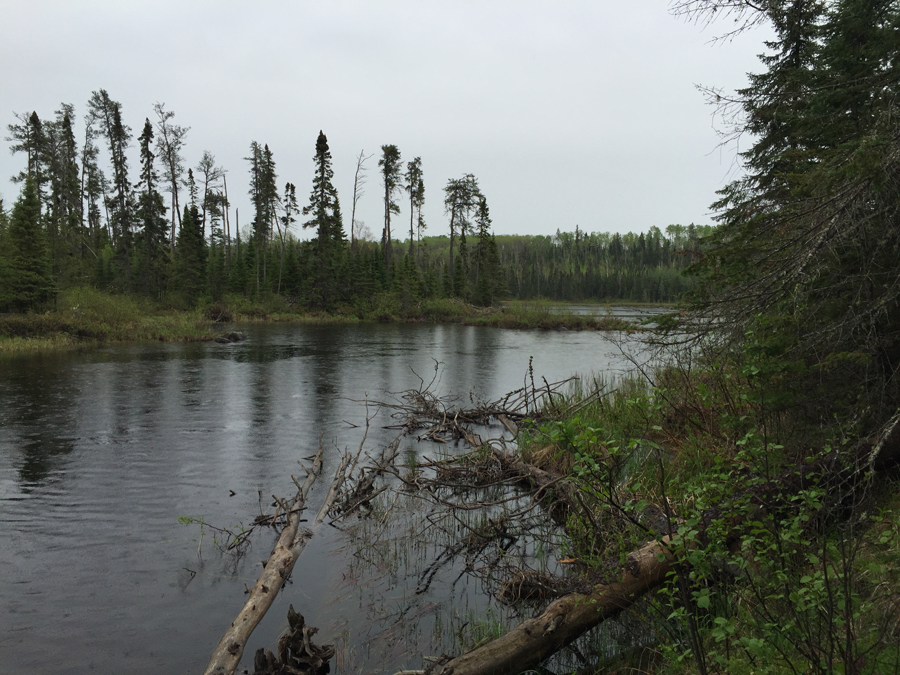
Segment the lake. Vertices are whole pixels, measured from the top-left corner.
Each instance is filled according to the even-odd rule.
[[[206,522],[230,527],[249,523],[278,496],[295,494],[290,475],[305,476],[297,462],[325,444],[325,474],[310,500],[317,505],[343,450],[360,446],[366,407],[349,399],[377,398],[429,381],[439,361],[441,393],[493,399],[522,386],[532,356],[536,381],[558,381],[576,373],[621,373],[631,366],[608,336],[597,332],[518,331],[454,325],[381,324],[318,326],[278,324],[246,327],[247,341],[229,346],[212,343],[129,345],[0,361],[0,662],[5,673],[198,673],[243,603],[245,585],[252,587],[275,538],[268,532],[256,538],[249,554],[238,560],[219,554],[207,532],[198,555],[199,526],[181,526],[179,517],[205,518]],[[446,584],[412,606],[402,570],[360,584],[360,553],[339,529],[322,526],[296,565],[292,579],[248,644],[243,665],[251,664],[256,647],[273,647],[290,603],[319,629],[319,643],[341,642],[336,670],[373,672],[422,667],[419,655],[435,647],[433,636],[454,617],[460,626],[477,613],[501,611],[474,583],[458,592],[456,605],[445,604]],[[365,446],[374,453],[397,436],[383,416],[373,421]],[[379,622],[394,621],[405,616],[409,628],[392,637]],[[435,450],[408,438],[403,451],[418,454]]]

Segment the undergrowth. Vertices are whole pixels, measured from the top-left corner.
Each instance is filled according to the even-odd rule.
[[[900,501],[897,479],[880,477],[848,462],[855,438],[852,423],[814,424],[792,393],[805,382],[803,369],[754,350],[751,338],[742,356],[733,360],[694,357],[618,383],[614,392],[598,396],[591,394],[610,390],[610,383],[598,379],[554,405],[556,411],[578,411],[524,428],[519,439],[523,458],[565,474],[578,485],[586,512],[573,515],[567,531],[575,534],[569,553],[587,569],[618,560],[650,538],[665,541],[680,562],[642,612],[654,629],[639,660],[648,673],[900,673]]]

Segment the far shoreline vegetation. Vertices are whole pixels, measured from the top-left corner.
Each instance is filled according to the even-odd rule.
[[[403,309],[395,297],[387,293],[370,312],[364,314],[348,306],[330,312],[305,310],[292,307],[280,296],[256,302],[234,296],[190,310],[170,308],[135,296],[116,296],[87,286],[60,292],[56,309],[40,313],[0,314],[0,358],[18,355],[75,350],[116,343],[212,341],[229,327],[270,323],[289,323],[310,325],[374,323],[454,323],[510,329],[629,331],[641,330],[639,324],[611,315],[613,305],[652,306],[645,303],[595,303],[599,307],[606,304],[607,312],[585,315],[572,313],[568,308],[570,304],[542,299],[531,301],[512,301],[502,306],[478,307],[456,299],[427,299]]]
[[[355,166],[348,234],[336,188],[328,140],[321,130],[315,142],[309,202],[302,206],[290,181],[280,190],[271,146],[252,141],[247,158],[252,215],[243,229],[228,197],[227,172],[207,149],[195,167],[187,166],[184,155],[188,128],[177,125],[163,103],[154,105],[155,124],[147,117],[137,140],[124,119],[121,104],[102,89],[92,93],[79,131],[73,104],[63,103],[52,117],[41,118],[37,112],[15,114],[16,122],[7,126],[12,153],[24,155],[25,166],[12,180],[21,185],[19,198],[8,212],[0,200],[0,345],[5,353],[106,341],[210,339],[209,317],[231,316],[235,320],[458,322],[511,328],[626,329],[631,325],[611,317],[591,318],[552,311],[538,304],[497,308],[511,302],[630,302],[670,304],[697,284],[683,272],[701,256],[699,242],[714,230],[713,226],[671,225],[638,234],[562,232],[549,236],[495,235],[487,199],[473,173],[449,179],[441,190],[448,235],[424,236],[425,175],[421,156],[403,164],[396,145],[383,145],[377,162],[385,219],[379,240],[355,215],[365,191],[368,155],[361,150]],[[136,139],[139,152],[138,181],[128,167]],[[402,203],[409,216],[408,230],[399,223]],[[298,225],[315,233],[309,240],[300,240]],[[108,150],[107,169],[100,168],[102,145]],[[93,319],[86,319],[85,304],[95,307]]]

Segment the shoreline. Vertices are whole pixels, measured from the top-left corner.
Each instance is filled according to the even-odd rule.
[[[269,323],[290,323],[314,325],[371,323],[405,323],[456,324],[493,327],[511,330],[641,331],[641,325],[610,314],[575,314],[564,310],[568,306],[583,306],[587,303],[564,303],[544,301],[515,301],[502,307],[482,308],[451,299],[426,300],[408,308],[385,306],[374,307],[367,312],[340,307],[334,312],[295,312],[277,303],[249,306],[245,303],[214,303],[202,309],[186,310],[165,309],[125,296],[113,296],[89,289],[80,289],[57,304],[65,308],[41,314],[0,314],[0,358],[82,349],[111,344],[136,343],[148,341],[177,342],[211,341],[224,332],[225,327]],[[646,307],[640,303],[602,304],[596,307]]]

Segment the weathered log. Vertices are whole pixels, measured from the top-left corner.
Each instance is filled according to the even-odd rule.
[[[674,556],[666,546],[669,537],[664,537],[661,542],[653,541],[630,553],[616,580],[594,586],[591,594],[570,594],[551,603],[543,613],[525,621],[503,636],[481,647],[455,658],[433,670],[433,675],[512,675],[535,666],[604,620],[617,614],[632,604],[636,598],[663,581],[675,562]]]
[[[300,554],[314,532],[307,530],[298,533],[300,519],[310,487],[321,472],[323,448],[320,448],[315,457],[312,468],[289,508],[288,522],[281,534],[256,584],[251,591],[244,606],[226,631],[213,653],[203,674],[208,675],[231,675],[236,671],[248,639],[274,601],[282,586],[288,578]],[[313,524],[319,525],[333,502],[349,462],[349,455],[343,458],[325,500]]]

